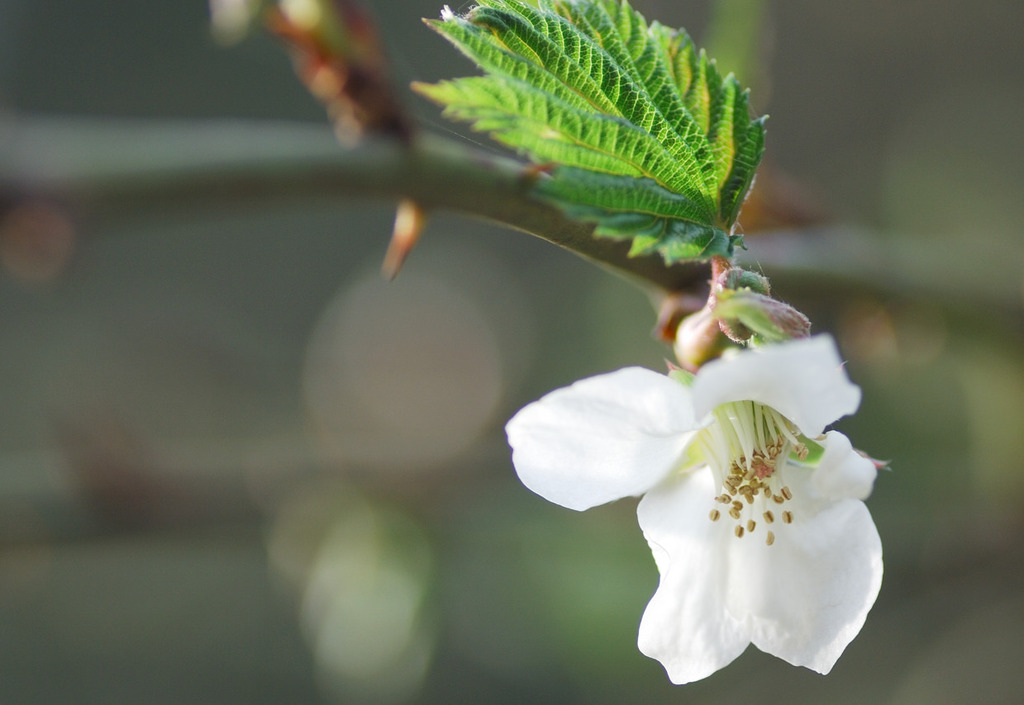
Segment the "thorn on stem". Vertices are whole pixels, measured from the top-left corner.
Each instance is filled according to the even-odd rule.
[[[553,162],[547,162],[536,164],[525,164],[523,170],[523,176],[527,183],[532,184],[536,182],[543,175],[550,174],[555,168],[557,164]]]
[[[404,199],[398,204],[392,236],[381,269],[382,274],[388,281],[393,280],[401,268],[406,258],[416,244],[425,226],[427,215],[425,210],[417,203],[409,199]]]

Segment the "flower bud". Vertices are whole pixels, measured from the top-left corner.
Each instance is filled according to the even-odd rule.
[[[735,290],[748,289],[756,293],[770,296],[770,284],[768,279],[763,275],[736,267],[733,267],[724,273],[719,283],[722,289],[731,290]]]
[[[724,350],[730,346],[730,341],[723,333],[713,312],[706,306],[699,311],[684,318],[677,328],[674,349],[677,358],[681,366],[690,371],[695,371],[702,365],[712,359],[719,357]]]
[[[738,327],[748,330],[766,342],[775,342],[808,337],[810,333],[810,320],[794,307],[767,296],[748,290],[734,291],[726,290],[718,292],[715,296],[714,316],[722,323],[723,327],[732,329]]]

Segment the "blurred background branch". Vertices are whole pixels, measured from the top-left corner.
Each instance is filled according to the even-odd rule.
[[[589,252],[596,261],[644,286],[655,285],[671,292],[701,284],[706,275],[703,268],[678,266],[666,269],[658,257],[628,258],[626,244],[593,238],[591,225],[569,220],[556,209],[527,196],[530,177],[520,162],[429,135],[421,136],[414,150],[388,139],[369,139],[347,149],[339,146],[330,128],[299,124],[226,121],[184,123],[21,117],[0,126],[0,199],[11,205],[46,198],[88,218],[193,208],[231,209],[245,203],[280,204],[373,198],[385,203],[409,197],[428,211],[439,209],[482,218],[524,231],[575,252]],[[1022,307],[1021,285],[1011,276],[1000,276],[1001,263],[993,262],[991,277],[957,276],[943,254],[893,236],[858,227],[825,223],[825,216],[782,211],[789,197],[775,186],[782,177],[768,170],[751,200],[749,250],[739,258],[770,273],[895,294],[923,297],[943,305],[970,306],[1019,321]],[[775,214],[763,212],[762,201],[774,199]],[[785,225],[805,219],[809,222],[798,230]]]
[[[409,197],[426,210],[442,209],[492,220],[539,237],[586,256],[641,283],[669,290],[685,289],[702,279],[703,267],[665,267],[658,257],[629,258],[627,244],[592,237],[593,226],[571,220],[527,194],[532,177],[522,163],[443,138],[418,135],[414,147],[388,138],[367,138],[346,149],[338,145],[330,129],[298,125],[242,123],[160,124],[20,118],[5,125],[0,143],[0,187],[10,201],[28,197],[61,199],[92,215],[136,209],[187,207],[199,204],[229,208],[246,201],[274,202],[369,197],[396,200]]]

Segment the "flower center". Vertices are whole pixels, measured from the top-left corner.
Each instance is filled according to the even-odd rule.
[[[699,433],[695,443],[712,471],[721,493],[714,500],[722,507],[714,507],[709,514],[710,521],[719,521],[725,512],[735,522],[734,535],[738,538],[753,533],[761,522],[770,527],[777,521],[787,525],[793,521],[793,513],[784,507],[793,496],[790,488],[783,483],[780,471],[789,455],[795,454],[803,460],[809,451],[799,440],[799,432],[791,422],[772,408],[753,401],[728,402],[713,410],[714,422]],[[765,530],[765,543],[770,546],[775,540],[774,530]]]

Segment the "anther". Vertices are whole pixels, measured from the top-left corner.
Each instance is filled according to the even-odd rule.
[[[712,522],[718,521],[720,517],[720,512],[716,509],[712,509],[709,514],[709,517]]]
[[[773,531],[768,531],[766,537],[765,544],[769,546],[773,545],[775,538]]]
[[[748,493],[744,495],[744,496],[747,502],[747,503],[752,505],[754,502],[754,498],[752,494]]]
[[[735,528],[734,533],[737,538],[741,538],[744,534],[744,528],[741,526],[737,525]]]
[[[749,532],[753,532],[756,526],[756,522],[753,520],[748,520],[746,526],[747,531]]]
[[[770,524],[774,522],[774,515],[770,510],[766,510],[763,514],[765,521]]]
[[[793,516],[792,512],[788,511],[784,511],[782,514],[783,523],[790,524],[793,520]]]
[[[774,495],[773,494],[772,499],[776,504],[783,504],[786,500],[784,499],[786,498],[781,495]]]
[[[741,514],[740,510],[733,506],[729,511],[729,515],[735,520],[739,520]]]
[[[723,494],[717,497],[716,496],[716,501],[722,504],[729,504],[731,500],[728,495]]]
[[[792,492],[788,486],[784,486],[781,491],[783,497],[787,500],[792,500]]]

